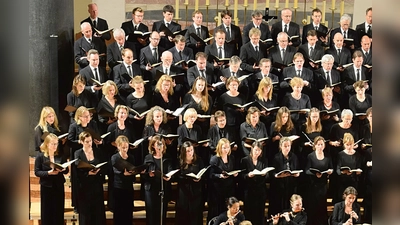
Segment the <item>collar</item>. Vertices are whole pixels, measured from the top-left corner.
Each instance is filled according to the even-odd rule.
[[[132,22],[133,26],[138,26],[139,28],[140,24],[139,22],[139,24],[135,24],[133,19]]]
[[[153,46],[150,42],[149,46],[152,51],[153,49],[154,48],[158,49],[158,46]]]
[[[250,43],[253,47],[254,50],[256,46],[258,46],[258,48],[260,44],[258,42],[258,45],[255,45],[250,41]],[[260,49],[259,50],[260,52]]]
[[[313,22],[312,21],[313,27],[314,28],[316,26],[318,26],[318,28],[322,25],[320,24],[316,24]]]
[[[281,21],[282,25],[282,28],[284,28],[285,25],[287,25],[287,29],[289,29],[289,24],[291,23],[285,24],[283,20]],[[283,29],[282,29],[282,30],[283,30]]]
[[[311,46],[308,42],[308,48],[313,47],[315,51],[316,44],[313,46]]]
[[[254,28],[258,27],[257,26],[254,22],[253,23]],[[258,26],[261,30],[261,25],[262,24],[258,25]]]
[[[126,67],[131,66],[132,68],[132,65],[129,65],[127,64],[123,61],[124,66]]]
[[[168,24],[166,23],[171,24],[172,22],[172,20],[169,22],[164,19],[163,18],[164,24]]]
[[[285,49],[286,52],[287,47],[285,48],[281,48],[278,44],[280,52],[283,50],[281,49]]]
[[[340,29],[342,34],[345,32],[342,28],[341,26]],[[349,29],[346,30],[347,36],[348,34]]]
[[[93,71],[95,68],[93,67],[89,64],[90,69]],[[99,67],[96,68],[99,72],[98,68]]]

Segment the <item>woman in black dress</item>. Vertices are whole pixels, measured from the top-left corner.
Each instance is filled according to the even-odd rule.
[[[58,154],[57,149],[59,143],[58,138],[55,134],[50,133],[45,139],[41,147],[40,147],[42,152],[37,155],[35,161],[35,175],[40,178],[41,219],[41,224],[45,225],[64,224],[64,210],[65,198],[64,187],[65,179],[63,174],[68,174],[68,167],[62,170],[54,169],[50,167],[47,163],[52,162],[61,164],[66,162],[65,158]]]
[[[238,146],[236,143],[240,143],[238,139],[237,141],[235,134],[236,132],[232,129],[226,126],[226,116],[224,111],[220,110],[219,110],[214,113],[214,119],[216,123],[215,126],[213,126],[209,129],[207,137],[209,140],[210,138],[209,145],[211,155],[215,155],[216,145],[217,147],[218,141],[222,138],[227,138],[231,143],[235,141],[235,144],[231,146],[231,151],[236,151]]]
[[[246,219],[252,221],[253,224],[263,225],[265,221],[265,204],[267,197],[267,191],[266,182],[268,178],[268,173],[261,175],[256,175],[252,172],[255,170],[261,171],[269,166],[268,165],[266,157],[262,157],[263,146],[262,142],[254,141],[251,147],[250,155],[242,158],[241,163],[241,168],[247,172],[242,173],[244,184],[244,212]]]
[[[313,141],[317,136],[321,136],[322,131],[322,127],[320,117],[320,111],[316,108],[312,107],[310,111],[309,116],[308,116],[305,124],[303,124],[302,128],[302,132],[300,140],[300,149],[301,147],[300,155],[298,155],[300,166],[303,170],[305,167],[307,162],[307,158],[310,153],[313,152]]]
[[[209,221],[214,217],[225,211],[225,203],[227,198],[234,195],[236,183],[235,177],[237,177],[239,173],[235,173],[229,176],[227,173],[233,171],[237,168],[235,164],[235,157],[231,153],[230,143],[228,139],[222,138],[218,143],[216,150],[216,155],[212,156],[210,160],[210,170],[208,188],[208,205],[209,209],[208,212],[207,221]]]
[[[295,170],[299,170],[299,164],[297,156],[291,152],[292,141],[287,137],[282,137],[279,142],[280,151],[275,156],[272,162],[272,166],[276,169],[273,172],[274,177],[271,181],[270,194],[270,203],[268,213],[270,215],[274,215],[281,212],[285,209],[289,208],[289,201],[292,194],[297,193],[297,180],[301,173],[281,172],[287,170],[293,171]]]
[[[333,98],[333,93],[332,88],[328,87],[326,87],[321,91],[323,100],[319,105],[318,108],[321,112],[321,122],[323,129],[322,134],[325,139],[329,139],[329,134],[332,126],[340,121],[341,116],[341,112],[340,107],[338,103],[332,100]],[[326,112],[329,111],[330,113]]]
[[[246,122],[243,122],[240,126],[240,137],[242,141],[241,140],[243,154],[246,156],[250,155],[251,144],[246,143],[245,138],[250,137],[248,138],[253,138],[258,139],[268,137],[267,130],[263,122],[260,121],[260,111],[257,107],[252,106],[248,110],[246,117]],[[266,154],[265,148],[262,148],[264,155]],[[262,142],[265,143],[265,141]]]
[[[128,153],[129,145],[129,141],[127,137],[121,135],[115,140],[118,150],[118,152],[114,154],[111,158],[111,163],[113,167],[114,177],[113,187],[114,195],[113,193],[114,200],[113,223],[120,225],[132,225],[132,216],[134,205],[134,195],[133,184],[135,177],[133,171],[126,171],[128,170],[121,171],[116,168],[116,163],[117,164],[119,160],[124,160],[133,165],[135,160],[133,156]]]
[[[166,174],[173,170],[170,156],[166,152],[166,145],[164,139],[159,135],[155,135],[151,140],[149,144],[149,154],[145,156],[144,163],[149,164],[148,173],[145,173],[143,177],[144,181],[145,195],[145,203],[146,215],[152,215],[150,216],[146,216],[146,224],[151,225],[159,225],[161,220],[161,199],[159,194],[161,190],[161,181],[162,179],[164,191],[163,192],[164,199],[163,200],[163,212],[162,210],[163,218],[163,224],[165,224],[167,206],[170,196],[171,188],[170,181],[171,177],[161,177],[161,168],[163,169],[163,173]],[[162,167],[161,166],[161,159],[162,161]]]
[[[105,132],[110,124],[116,121],[116,119],[114,115],[114,113],[116,106],[125,104],[118,94],[118,89],[116,85],[113,81],[109,80],[104,83],[104,84],[102,88],[102,92],[103,94],[97,106],[96,111],[98,114],[99,125],[99,129],[101,132]]]
[[[273,86],[271,78],[267,77],[266,77],[262,79],[261,79],[253,100],[256,101],[265,108],[263,108],[260,108],[261,112],[260,115],[260,120],[264,123],[266,127],[270,127],[271,123],[275,121],[276,115],[276,111],[269,111],[265,109],[266,108],[271,109],[277,107],[277,94],[273,93]]]
[[[152,105],[155,106],[159,106],[163,108],[165,110],[174,111],[178,108],[180,107],[179,96],[175,93],[174,92],[174,87],[175,83],[169,75],[162,75],[159,79],[157,83],[154,91]],[[168,114],[168,121],[167,123],[171,129],[171,131],[176,131],[179,125],[179,122],[178,117]]]
[[[188,176],[189,173],[198,174],[199,171],[204,168],[203,162],[194,152],[194,148],[191,142],[187,141],[182,144],[180,151],[180,174],[178,178],[178,197],[176,205],[176,224],[181,225],[203,225],[203,214],[204,202],[202,198],[203,179],[201,177],[198,179]]]
[[[307,221],[308,219],[307,214],[302,207],[302,198],[300,195],[294,194],[290,197],[290,204],[291,208],[285,210],[281,213],[279,213],[268,220],[270,225],[285,225],[289,224],[304,225],[308,224]]]
[[[353,86],[356,93],[356,94],[350,97],[349,100],[349,107],[353,112],[356,116],[353,122],[355,127],[356,126],[358,130],[362,130],[363,126],[369,122],[366,119],[366,115],[364,114],[368,108],[372,107],[372,96],[368,94],[365,93],[366,89],[365,87],[366,83],[365,81],[358,81],[353,84]],[[357,115],[360,114],[362,115]]]
[[[218,225],[222,224],[227,225],[238,225],[243,221],[245,220],[245,216],[243,214],[240,210],[240,206],[239,201],[236,197],[230,197],[226,200],[226,204],[228,209],[226,212],[222,212],[218,217],[214,224]],[[252,222],[255,224],[257,223]]]
[[[350,186],[343,191],[343,198],[344,200],[335,204],[332,216],[332,219],[331,224],[334,225],[349,225],[356,224],[360,223],[361,219],[360,214],[360,206],[357,202],[356,199],[357,195],[357,191],[354,187]]]
[[[351,186],[357,188],[360,176],[362,171],[356,171],[352,172],[347,169],[343,169],[343,167],[349,167],[350,170],[357,169],[362,169],[362,161],[359,153],[355,149],[354,140],[353,136],[349,133],[345,133],[343,138],[343,142],[344,150],[338,153],[336,171],[339,176],[337,193],[336,198],[333,199],[334,203],[337,203],[346,187]]]
[[[84,76],[79,74],[74,77],[72,85],[72,89],[70,93],[67,94],[67,105],[70,106],[77,108],[81,106],[84,106],[88,108],[95,108],[97,105],[99,100],[98,99],[94,93],[90,91],[85,89],[86,80]],[[72,124],[74,120],[75,111],[71,111],[69,113]]]
[[[150,94],[146,92],[145,91],[145,87],[144,89],[145,84],[141,76],[135,76],[131,81],[132,84],[135,90],[133,93],[129,94],[126,100],[126,105],[132,109],[139,113],[142,113],[150,109],[152,105],[151,100],[151,92]],[[144,115],[141,117],[135,113],[132,113],[129,117],[132,124],[135,129],[134,128],[135,133],[132,135],[134,135],[134,139],[138,139],[141,137],[145,124],[145,117]]]
[[[324,153],[325,145],[325,140],[322,136],[318,136],[313,139],[313,147],[314,151],[308,155],[305,171],[308,176],[308,190],[307,196],[305,200],[305,205],[307,209],[309,215],[307,224],[312,225],[327,225],[327,221],[328,217],[327,212],[327,201],[326,203],[327,195],[327,185],[329,176],[333,171],[333,167],[331,159],[328,155]],[[319,171],[313,170],[315,169]]]
[[[106,167],[102,167],[95,169],[80,168],[80,161],[95,165],[102,163],[106,160],[102,153],[99,149],[92,148],[92,138],[90,133],[84,131],[79,135],[79,139],[83,146],[83,148],[75,152],[75,159],[79,159],[74,163],[77,167],[77,180],[79,184],[78,190],[79,220],[79,224],[88,225],[105,225],[106,223],[103,188],[104,176],[107,170]]]

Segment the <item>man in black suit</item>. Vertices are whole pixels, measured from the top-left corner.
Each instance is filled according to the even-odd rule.
[[[346,68],[344,72],[344,75],[342,80],[344,81],[344,90],[347,95],[347,105],[348,103],[348,98],[349,98],[356,93],[355,92],[353,85],[356,81],[360,81],[361,80],[366,81],[366,68],[362,66],[363,62],[363,54],[361,51],[357,50],[353,53],[352,57],[353,65]],[[365,89],[368,90],[369,86],[368,82],[365,82]]]
[[[148,44],[148,38],[129,38],[130,35],[134,33],[134,31],[147,32],[149,32],[148,26],[142,23],[144,16],[144,11],[141,7],[137,7],[132,10],[132,20],[128,21],[122,23],[121,27],[125,32],[126,37],[127,35],[127,40],[133,42],[135,46],[135,55],[138,56],[140,55],[140,50]]]
[[[298,52],[301,52],[305,58],[305,67],[313,70],[314,69],[318,69],[319,67],[318,63],[314,63],[311,61],[316,61],[321,59],[324,54],[324,50],[322,46],[317,44],[317,40],[318,40],[317,34],[315,30],[309,30],[306,37],[307,41],[307,43],[302,45],[299,47]]]
[[[213,44],[205,46],[205,52],[208,56],[212,55],[217,57],[218,58],[222,59],[223,58],[230,58],[233,54],[234,49],[227,45],[225,41],[225,37],[226,35],[224,31],[225,30],[220,29],[216,31]],[[228,62],[222,62],[212,61],[208,61],[213,64],[215,70],[215,74],[217,74],[219,70],[222,70]]]
[[[224,69],[219,72],[219,77],[218,82],[222,81],[226,83],[226,80],[230,77],[235,76],[233,77],[237,77],[240,79],[241,76],[249,74],[247,72],[240,69],[242,61],[238,56],[232,56],[229,62],[230,66],[229,67]],[[241,81],[239,87],[239,92],[246,96],[246,100],[248,98],[249,88],[248,79],[250,78],[248,78]],[[219,96],[225,92],[227,91],[226,86],[224,85],[220,85],[216,88],[216,95]]]
[[[364,36],[362,35],[367,34],[371,39],[372,37],[372,7],[369,7],[366,11],[366,22],[359,24],[356,27],[356,31],[360,34],[362,34],[358,36]]]
[[[282,20],[277,22],[272,25],[271,30],[271,34],[273,41],[273,43],[276,43],[278,34],[283,31],[283,32],[287,33],[289,37],[295,36],[299,36],[298,37],[293,39],[294,40],[289,40],[289,45],[292,46],[297,47],[301,44],[300,35],[300,29],[298,24],[294,22],[291,21],[292,15],[292,11],[288,8],[283,8],[281,12],[281,18]]]
[[[313,87],[312,87],[314,80],[313,72],[309,69],[303,67],[305,60],[304,61],[304,57],[301,53],[297,52],[293,57],[293,62],[294,66],[284,68],[282,73],[283,77],[282,76],[283,79],[280,84],[280,88],[286,92],[292,92],[291,88],[289,84],[290,83],[290,79],[285,79],[288,78],[298,77],[302,78],[304,86],[303,88],[303,92],[308,95],[310,96],[311,91]]]
[[[361,47],[358,49],[362,51],[363,55],[363,65],[369,64],[368,65],[372,66],[372,55],[371,40],[368,35],[364,35],[361,39]]]
[[[278,63],[286,66],[292,63],[293,57],[296,52],[296,48],[288,45],[288,37],[287,33],[283,32],[280,32],[277,37],[277,39],[278,45],[277,45],[273,47],[269,50],[269,58],[271,59],[274,73],[279,76],[283,73],[282,72],[283,67],[277,66],[279,65],[274,65],[274,63]]]
[[[340,32],[335,34],[334,39],[333,37],[334,46],[328,49],[327,48],[326,54],[330,54],[333,55],[334,59],[335,59],[333,68],[338,70],[341,72],[343,72],[345,68],[342,66],[351,63],[351,53],[348,49],[343,47],[343,36]]]
[[[101,99],[102,93],[101,91],[102,87],[95,84],[92,79],[94,79],[102,83],[106,82],[108,80],[107,78],[106,71],[105,67],[103,67],[99,66],[99,52],[94,49],[90,49],[87,56],[89,63],[89,65],[82,69],[79,73],[83,76],[85,77],[86,83],[85,89],[92,93],[96,95],[97,99]]]
[[[98,17],[98,7],[96,3],[92,3],[88,4],[88,11],[90,15],[89,17],[82,21],[81,20],[81,24],[84,22],[88,22],[92,27],[92,33],[93,33],[95,37],[99,37],[105,43],[106,40],[110,40],[111,39],[111,35],[110,32],[107,32],[103,34],[98,34],[95,29],[97,29],[99,31],[104,31],[109,29],[107,21],[103,19]]]
[[[190,48],[185,46],[186,44],[186,40],[184,36],[180,35],[176,35],[174,39],[175,45],[176,46],[171,48],[167,51],[169,51],[172,53],[173,57],[173,63],[176,63],[182,60],[185,60],[185,63],[180,63],[178,66],[186,70],[188,69],[188,66],[186,62],[190,60],[194,60],[193,50]]]
[[[241,69],[246,71],[249,73],[254,73],[259,71],[259,67],[258,63],[262,58],[266,58],[267,56],[267,47],[264,43],[260,42],[261,31],[260,30],[256,28],[252,28],[249,33],[250,41],[242,46],[240,52],[240,59],[242,60]]]
[[[142,75],[142,72],[139,66],[139,65],[133,63],[134,58],[133,56],[133,52],[131,49],[127,48],[121,51],[121,53],[123,61],[121,64],[115,66],[114,69],[114,81],[118,88],[118,91],[121,97],[125,102],[127,97],[127,96],[134,91],[134,86],[131,82],[131,77],[136,77],[134,76]]]
[[[163,15],[164,19],[153,23],[152,31],[156,31],[160,33],[161,39],[159,45],[163,47],[165,49],[169,49],[173,47],[174,46],[174,42],[173,37],[165,35],[164,31],[159,28],[161,28],[161,24],[164,24],[172,33],[181,30],[181,25],[173,21],[172,20],[174,13],[174,9],[172,5],[165,5],[163,8]]]
[[[214,36],[216,35],[216,31],[220,29],[221,29],[225,32],[226,36],[225,41],[226,39],[227,44],[233,48],[233,55],[239,55],[240,52],[239,52],[242,45],[242,38],[241,31],[239,27],[231,23],[232,19],[232,13],[228,10],[222,10],[221,13],[222,24],[214,29]]]
[[[331,36],[330,45],[332,48],[334,44],[333,39],[336,33],[340,33],[342,34],[344,39],[353,39],[353,42],[349,42],[348,44],[344,44],[344,46],[350,50],[351,52],[355,50],[354,49],[359,47],[360,46],[358,36],[356,31],[350,28],[351,21],[351,17],[347,14],[343,14],[341,18],[340,19],[340,27],[336,28],[331,31]]]
[[[202,21],[203,15],[201,11],[197,10],[192,13],[193,24],[188,27],[185,35],[186,41],[186,46],[191,48],[192,49],[194,54],[198,52],[204,52],[206,43],[200,42],[199,42],[189,35],[193,33],[203,40],[209,38],[209,32],[207,27],[202,25]]]
[[[317,8],[316,8],[312,10],[312,14],[311,19],[312,17],[313,22],[303,27],[302,36],[302,44],[306,44],[307,42],[307,35],[308,31],[312,30],[316,30],[322,32],[322,33],[326,33],[328,32],[328,28],[320,23],[321,22],[322,14],[321,10]],[[328,39],[321,37],[322,38],[318,39],[317,44],[323,46],[327,46]]]
[[[198,52],[195,57],[196,61],[196,66],[189,68],[187,72],[188,90],[192,87],[193,84],[195,79],[199,76],[206,78],[208,84],[212,84],[216,82],[216,80],[214,74],[214,69],[211,64],[207,64],[207,56],[208,55],[203,52]]]
[[[257,90],[260,82],[263,78],[268,77],[270,78],[273,84],[274,90],[275,91],[277,91],[277,87],[279,86],[279,80],[278,76],[270,72],[271,68],[271,60],[268,58],[262,58],[259,63],[260,71],[261,72],[258,72],[248,80],[250,91],[249,96],[253,96]]]
[[[333,87],[334,101],[338,102],[340,99],[341,101],[342,84],[337,84],[337,83],[341,82],[340,72],[334,69],[333,68],[334,60],[333,56],[329,54],[325,54],[321,59],[321,63],[322,67],[320,69],[316,70],[314,75],[316,87],[320,92],[326,87]],[[310,97],[314,97],[314,98],[316,102],[320,102],[322,101],[322,97],[319,93],[319,95],[311,96]]]
[[[90,64],[87,58],[87,54],[90,49],[96,49],[99,54],[101,54],[100,59],[100,66],[106,67],[106,59],[105,55],[106,51],[106,47],[102,40],[100,38],[92,36],[92,30],[91,25],[87,22],[85,22],[81,24],[81,31],[83,35],[82,37],[77,40],[74,44],[74,55],[75,61],[79,66],[79,70],[81,70]]]
[[[264,23],[262,23],[263,17],[262,19],[263,15],[260,10],[256,10],[252,12],[252,22],[248,23],[243,29],[243,45],[244,45],[250,41],[250,38],[249,33],[252,28],[257,28],[261,31],[260,35],[260,39],[264,41],[268,39],[271,39],[271,34],[270,29],[268,24]],[[273,42],[269,41],[265,43],[268,48],[276,43],[277,42]]]
[[[153,82],[155,77],[154,76],[155,73],[153,65],[161,62],[161,58],[160,57],[162,53],[165,49],[159,46],[160,36],[158,32],[157,31],[153,31],[150,36],[150,44],[140,50],[140,67],[142,70],[145,77],[145,80],[149,80],[152,85]]]

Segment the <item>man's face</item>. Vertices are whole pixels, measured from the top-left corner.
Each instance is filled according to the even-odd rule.
[[[343,44],[343,36],[341,35],[335,35],[334,40],[335,46],[338,48],[342,48]]]
[[[264,74],[269,74],[271,66],[271,62],[263,62],[260,66],[260,68],[263,74],[266,75]]]
[[[231,71],[237,73],[237,71],[238,71],[240,67],[240,63],[235,63],[237,64],[231,64],[230,67]]]
[[[89,62],[92,67],[97,68],[99,64],[99,55],[97,54],[90,54],[89,57]]]
[[[284,10],[283,12],[282,10],[281,17],[282,19],[285,24],[287,24],[291,22],[292,13],[291,10]]]
[[[368,13],[366,15],[366,21],[368,24],[372,24],[372,10],[368,11]]]
[[[126,64],[131,65],[133,61],[133,55],[132,51],[126,50],[123,56],[122,55],[123,60]]]
[[[369,38],[365,36],[365,37],[362,38],[361,45],[363,50],[365,51],[369,51],[371,43],[371,42],[370,38]]]
[[[318,39],[317,40],[317,36],[307,36],[307,40],[309,45],[312,46],[314,46],[316,43]]]
[[[250,37],[250,39],[253,45],[258,45],[260,40],[260,35],[254,34]]]
[[[197,61],[196,59],[196,64],[199,69],[200,70],[204,70],[206,67],[206,58],[202,57],[198,57]]]
[[[302,68],[304,63],[304,59],[302,57],[298,57],[294,59],[293,62],[294,64],[297,69],[301,69]]]
[[[354,65],[356,68],[360,68],[362,65],[363,61],[363,57],[355,57],[357,58],[353,58],[352,60],[354,64]]]
[[[321,20],[321,16],[322,17],[320,12],[314,12],[312,15],[312,19],[315,24],[320,24]]]
[[[202,19],[203,15],[199,13],[198,14],[194,14],[196,15],[192,18],[193,20],[195,25],[197,26],[201,26],[202,22]]]
[[[252,17],[252,19],[253,23],[257,26],[261,26],[260,25],[262,21],[262,16],[260,15],[261,16],[256,16]]]
[[[333,60],[328,60],[330,61],[323,62],[322,65],[325,71],[330,71],[332,69],[334,62]]]
[[[217,32],[215,38],[216,43],[218,47],[223,46],[225,41],[225,33],[223,32]]]
[[[86,37],[84,38],[91,38],[92,36],[92,29],[90,25],[88,23],[87,25],[83,25],[83,28],[81,30],[82,34]]]
[[[229,15],[225,15],[222,19],[223,22],[225,26],[229,26],[231,23],[231,17]]]
[[[183,51],[185,46],[185,42],[179,41],[179,42],[175,44],[176,48],[180,51]]]
[[[165,67],[170,67],[173,60],[173,58],[172,54],[163,54],[161,58],[162,62]]]
[[[138,24],[142,22],[144,17],[144,12],[142,12],[136,11],[133,15],[132,13],[132,18],[135,24]]]
[[[97,5],[92,4],[89,8],[88,11],[89,13],[91,18],[93,19],[97,18],[98,14],[98,9]]]
[[[286,48],[288,44],[288,37],[286,35],[282,35],[281,37],[278,36],[277,40],[280,47],[282,48]]]
[[[172,22],[171,21],[173,17],[173,13],[169,12],[163,12],[164,19],[168,22]]]
[[[345,31],[347,31],[349,29],[350,21],[348,20],[344,20],[340,22],[341,28]]]
[[[154,46],[158,46],[160,39],[160,35],[157,33],[153,33],[150,38],[151,45]]]
[[[118,45],[123,46],[124,46],[125,40],[125,39],[124,35],[118,35],[114,37],[114,38],[118,44]]]

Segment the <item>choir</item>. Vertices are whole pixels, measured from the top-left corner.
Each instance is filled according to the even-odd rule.
[[[105,224],[102,185],[107,174],[109,187],[108,208],[114,212],[114,224],[132,224],[135,175],[139,174],[146,213],[147,225],[165,224],[168,201],[176,201],[176,224],[202,224],[204,205],[208,205],[207,221],[216,220],[218,224],[238,224],[245,219],[254,224],[287,224],[291,219],[298,224],[328,224],[326,198],[333,198],[335,208],[332,224],[354,221],[370,222],[372,187],[372,68],[364,61],[371,47],[349,48],[342,40],[347,31],[339,29],[329,37],[319,35],[323,26],[316,20],[303,29],[303,46],[299,37],[288,37],[299,34],[299,25],[290,21],[291,9],[282,9],[282,20],[273,25],[271,30],[265,23],[260,23],[261,14],[256,10],[252,15],[253,21],[244,28],[243,39],[238,33],[241,29],[230,23],[231,13],[225,9],[221,15],[224,22],[216,31],[213,45],[203,39],[210,37],[208,29],[202,25],[202,11],[193,12],[193,23],[185,30],[171,20],[174,8],[168,4],[163,10],[164,19],[154,24],[152,32],[142,23],[144,12],[139,6],[132,11],[132,21],[123,22],[122,28],[113,30],[117,46],[107,46],[108,75],[103,64],[104,48],[100,33],[97,20],[82,23],[83,38],[75,42],[75,58],[81,71],[73,80],[72,90],[67,96],[67,107],[71,121],[66,138],[56,136],[62,133],[54,110],[48,106],[44,107],[35,130],[35,149],[40,152],[35,160],[35,174],[41,179],[42,224],[60,224],[64,191],[62,174],[69,170],[49,167],[47,162],[64,163],[62,148],[65,144],[70,149],[69,160],[78,159],[71,165],[72,203],[79,214],[79,224]],[[361,219],[358,205],[355,201],[358,192],[364,198],[365,218]],[[354,41],[366,42],[372,33],[353,32]],[[94,165],[104,162],[100,167],[87,169],[80,166],[83,162]],[[178,195],[172,195],[171,185],[177,181]],[[239,200],[244,203],[243,212],[239,210]],[[265,206],[268,201],[268,221],[265,215]],[[216,61],[228,57],[227,64]],[[313,9],[313,16],[320,14],[319,9]],[[349,21],[345,15],[340,21]],[[261,173],[266,167],[271,171]],[[344,193],[345,201],[339,202]]]

